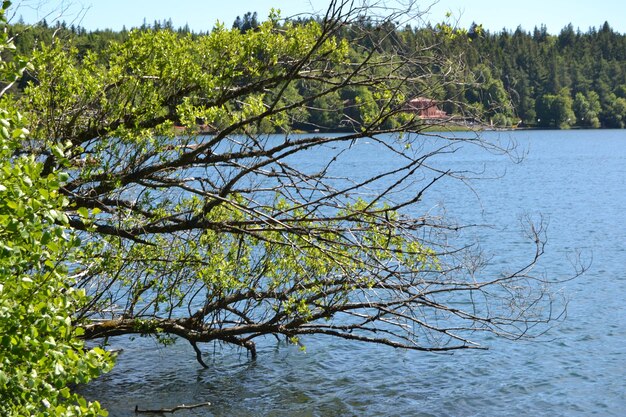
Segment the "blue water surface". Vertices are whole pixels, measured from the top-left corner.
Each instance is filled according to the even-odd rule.
[[[562,279],[574,274],[577,259],[590,266],[584,275],[554,288],[569,300],[566,320],[535,341],[511,341],[488,337],[489,350],[438,354],[404,351],[325,338],[305,338],[306,352],[269,338],[259,343],[258,359],[252,362],[244,350],[208,344],[202,347],[210,369],[201,369],[192,350],[183,340],[170,347],[159,346],[149,339],[113,338],[112,347],[124,348],[113,371],[80,390],[87,397],[100,400],[113,417],[134,416],[134,408],[157,408],[211,401],[212,406],[175,413],[179,416],[621,416],[626,413],[626,131],[597,130],[589,131],[539,131],[485,132],[484,137],[492,142],[517,143],[519,153],[526,156],[518,165],[511,158],[461,143],[457,152],[438,156],[431,161],[433,165],[474,172],[485,179],[466,184],[449,178],[432,188],[411,214],[419,215],[419,211],[443,213],[462,224],[488,225],[465,231],[460,239],[477,240],[494,268],[524,263],[530,254],[520,226],[520,217],[542,218],[547,226],[547,251],[536,272]],[[360,139],[339,162],[344,175],[357,178],[373,169],[385,169],[397,162],[387,158],[379,143]]]

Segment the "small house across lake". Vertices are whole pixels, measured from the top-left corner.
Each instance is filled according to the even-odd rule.
[[[439,119],[447,118],[448,114],[444,111],[439,109],[437,103],[435,100],[423,97],[419,97],[409,100],[406,104],[406,111],[418,114],[420,118]]]

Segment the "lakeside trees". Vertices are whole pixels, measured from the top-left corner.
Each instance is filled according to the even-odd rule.
[[[414,28],[410,19],[381,22],[362,16],[351,23],[352,29],[337,31],[337,39],[347,39],[354,54],[360,48],[370,48],[375,42],[379,49],[391,54],[432,45],[444,56],[461,57],[465,65],[466,88],[462,90],[452,84],[431,91],[433,99],[439,100],[450,114],[460,109],[452,103],[458,102],[463,108],[474,108],[499,126],[509,126],[520,121],[526,126],[555,127],[625,127],[626,119],[622,103],[626,86],[626,35],[615,32],[607,23],[583,32],[568,25],[557,35],[548,34],[544,26],[527,32],[522,28],[491,33],[474,24],[465,32],[445,25]],[[16,39],[16,45],[21,55],[30,54],[38,42],[50,44],[53,34],[59,38],[71,38],[80,55],[84,55],[88,51],[98,52],[103,50],[109,42],[121,42],[128,38],[129,31],[114,32],[109,30],[91,32],[62,23],[42,24],[26,30],[24,25],[17,23],[10,28],[10,32],[21,34]],[[292,127],[296,129],[311,129],[316,125],[338,127],[335,114],[314,112],[301,114]],[[562,91],[568,91],[565,112],[575,111],[568,124],[562,123],[552,116],[542,117],[536,113],[546,109],[545,103],[566,99]],[[256,14],[249,12],[233,24],[236,29],[245,32],[259,24]],[[582,97],[596,96],[590,103],[594,108],[587,117],[574,107],[579,94],[578,106]],[[171,27],[171,22],[155,22],[150,26],[144,24],[139,30],[157,29]],[[301,84],[289,87],[300,94],[311,86]],[[188,27],[176,30],[180,34],[189,34]],[[341,98],[345,103],[351,95],[341,92]],[[361,33],[370,32],[367,36],[357,35],[357,26]],[[192,34],[193,37],[205,35],[209,32]],[[21,83],[22,88],[28,80],[27,76]],[[301,18],[296,23],[304,23],[307,19]],[[449,35],[460,34],[452,40]],[[484,82],[491,86],[478,86]],[[477,84],[470,88],[473,79]],[[330,96],[320,100],[331,100]]]
[[[499,33],[487,33],[474,41],[472,46],[480,53],[467,56],[471,60],[488,60],[497,71],[511,97],[514,106],[520,119],[526,125],[564,128],[569,126],[592,127],[596,126],[619,128],[624,127],[622,108],[615,104],[626,81],[626,35],[615,32],[606,22],[599,29],[591,28],[586,31],[576,30],[570,25],[562,29],[558,36],[546,33],[545,27],[537,28],[531,33],[518,28],[514,31],[503,31]],[[580,113],[581,97],[586,98],[592,108],[586,116]],[[558,113],[549,115],[547,119],[537,113],[551,107]],[[578,95],[578,104],[574,103]],[[548,102],[554,106],[545,106]],[[469,62],[470,67],[476,64]]]
[[[467,83],[463,62],[442,52],[445,42],[409,48],[397,35],[393,22],[411,11],[386,9],[384,17],[346,1],[332,1],[324,18],[299,23],[281,22],[276,14],[249,31],[219,27],[204,36],[149,30],[130,32],[124,41],[84,53],[67,41],[44,45],[33,55],[32,83],[10,103],[28,114],[30,134],[15,151],[43,162],[41,177],[65,169],[69,177],[59,190],[70,203],[64,208],[72,233],[81,238],[80,256],[66,260],[76,286],[90,296],[89,303],[76,305],[74,316],[88,340],[126,334],[154,335],[166,344],[176,335],[192,344],[202,365],[202,342],[216,341],[243,346],[255,357],[255,339],[267,335],[282,336],[297,344],[303,335],[322,335],[424,351],[481,348],[472,336],[485,331],[509,338],[530,337],[559,312],[546,290],[547,281],[530,274],[543,249],[540,230],[533,230],[534,248],[527,264],[490,276],[479,269],[480,264],[467,248],[450,246],[449,239],[459,228],[420,209],[421,196],[440,179],[464,174],[430,164],[433,158],[462,144],[503,151],[480,139],[440,138],[435,148],[426,149],[420,134],[435,123],[406,112],[407,97],[432,96]],[[402,163],[383,170],[372,170],[364,178],[351,178],[336,170],[354,142],[364,137],[379,143]],[[267,126],[287,132],[297,120],[313,113],[318,128],[330,128],[337,114],[349,123],[349,133],[269,136],[260,134]],[[300,163],[321,154],[321,165],[312,168]],[[197,135],[198,121],[212,129],[212,135]],[[459,100],[450,102],[459,112],[472,110]],[[499,93],[503,86],[494,80],[485,90]]]

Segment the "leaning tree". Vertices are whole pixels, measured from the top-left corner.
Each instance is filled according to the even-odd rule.
[[[129,334],[153,335],[165,339],[176,337],[190,341],[203,364],[199,343],[217,341],[244,347],[255,357],[255,339],[270,334],[296,342],[304,335],[323,335],[416,350],[438,351],[481,347],[472,336],[484,331],[511,338],[531,336],[530,328],[555,319],[544,281],[530,274],[544,247],[539,237],[526,265],[491,276],[474,268],[481,262],[467,262],[469,249],[449,244],[456,228],[420,206],[425,191],[442,178],[461,175],[431,163],[432,158],[464,142],[487,148],[492,146],[477,136],[467,139],[441,137],[430,146],[423,145],[423,134],[444,120],[424,118],[406,104],[412,97],[441,98],[442,91],[462,91],[467,80],[461,59],[444,54],[445,43],[466,41],[442,25],[430,40],[408,47],[397,27],[415,17],[410,10],[377,12],[376,6],[360,7],[351,1],[333,0],[322,18],[285,22],[275,13],[253,30],[229,29],[219,25],[206,35],[182,35],[166,30],[139,30],[102,51],[79,52],[69,40],[42,46],[33,59],[32,82],[17,100],[32,122],[30,138],[19,152],[36,155],[44,164],[43,175],[63,168],[70,176],[60,189],[70,202],[66,211],[72,231],[82,239],[80,252],[69,267],[77,287],[84,288],[92,299],[74,315],[88,339]],[[341,163],[365,137],[396,157],[393,166],[371,167],[355,177],[346,172]],[[457,111],[463,110],[453,97],[446,97]],[[309,134],[295,133],[294,128],[307,129]]]

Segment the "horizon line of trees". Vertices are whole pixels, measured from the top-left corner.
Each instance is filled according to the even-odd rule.
[[[558,35],[549,35],[544,26],[531,32],[526,32],[519,28],[514,31],[504,31],[493,34],[487,32],[480,36],[476,36],[467,51],[467,63],[470,68],[478,68],[487,61],[495,82],[501,82],[511,99],[516,115],[523,124],[544,127],[568,128],[573,126],[591,128],[603,127],[610,128],[624,128],[626,124],[626,35],[615,32],[606,21],[599,29],[591,28],[586,32],[575,30],[571,24],[563,28]]]
[[[469,29],[454,29],[453,37],[443,29],[448,25],[427,25],[419,28],[408,25],[401,27],[386,21],[382,32],[388,38],[380,43],[387,53],[409,51],[428,44],[436,45],[446,56],[463,56],[467,81],[455,88],[451,84],[434,92],[434,97],[428,97],[440,102],[443,109],[451,115],[461,115],[468,119],[475,115],[485,116],[482,122],[504,127],[517,126],[548,128],[626,128],[626,34],[615,32],[607,22],[598,28],[592,27],[585,32],[574,29],[572,23],[566,26],[556,35],[548,34],[546,26],[535,27],[532,32],[520,28],[490,33],[474,22]],[[81,53],[102,51],[110,42],[123,42],[132,30],[169,30],[182,35],[203,36],[191,31],[188,25],[175,29],[171,20],[156,21],[151,25],[144,22],[140,27],[122,31],[104,30],[88,31],[82,27],[59,22],[51,26],[44,20],[36,25],[28,26],[21,21],[9,27],[10,34],[18,34],[15,40],[18,55],[28,56],[42,44],[51,44],[53,37],[69,37]],[[319,102],[319,108],[337,108],[340,103],[345,103],[345,112],[304,111],[292,122],[292,128],[303,130],[320,129],[325,130],[350,129],[354,121],[359,123],[368,116],[360,113],[367,110],[354,104],[359,96],[361,102],[371,101],[370,92],[364,89],[339,90],[335,96],[323,98],[333,103]],[[238,15],[231,27],[241,31],[256,30],[260,23],[256,12],[246,12],[241,19]],[[377,39],[350,39],[354,31],[346,30],[342,34],[351,44],[376,43]],[[351,24],[360,25],[374,33],[377,23],[367,17]],[[307,86],[302,82],[293,93],[302,95]],[[30,80],[27,74],[17,86],[22,90]],[[300,18],[294,22],[303,24],[313,18]],[[272,130],[271,125],[261,129]]]

